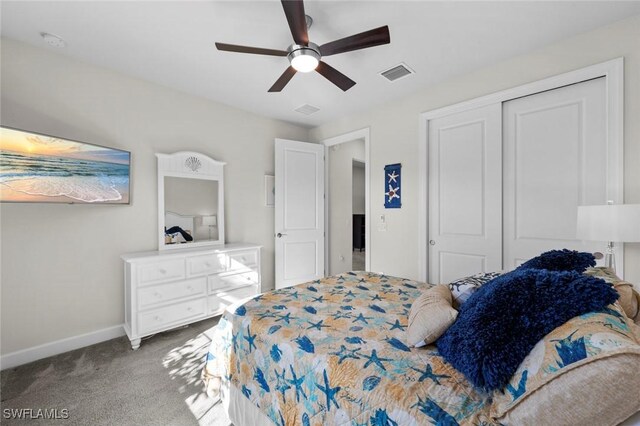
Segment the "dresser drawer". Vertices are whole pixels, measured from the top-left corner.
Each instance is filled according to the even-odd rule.
[[[213,275],[208,277],[208,285],[209,293],[214,293],[224,289],[228,289],[236,287],[241,287],[249,285],[254,285],[259,283],[258,273],[254,271],[247,271],[249,272],[229,275],[230,274]]]
[[[187,258],[187,270],[189,276],[200,275],[204,275],[212,273],[222,272],[226,270],[227,260],[227,254],[211,254],[200,256]]]
[[[146,285],[169,281],[184,278],[185,276],[185,264],[183,259],[175,259],[173,260],[165,260],[159,263],[153,263],[143,264],[138,267],[139,272],[138,279],[138,285]]]
[[[256,268],[258,261],[258,251],[243,251],[241,252],[234,252],[229,254],[229,270],[240,270],[252,268]]]
[[[225,291],[219,293],[208,297],[208,314],[220,313],[230,305],[250,296],[258,294],[258,285],[252,285],[237,289]]]
[[[183,298],[200,295],[205,296],[207,285],[207,281],[206,277],[202,277],[189,280],[166,284],[161,285],[144,287],[138,290],[138,305],[139,309],[145,309],[160,304]]]
[[[184,323],[188,323],[192,322],[200,317],[205,317],[207,310],[207,299],[201,298],[154,310],[138,314],[138,334],[142,335],[170,327],[172,325],[178,325]]]

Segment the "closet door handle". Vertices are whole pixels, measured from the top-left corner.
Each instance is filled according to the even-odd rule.
[[[429,243],[430,245],[434,246],[436,244],[435,240],[430,240]]]
[[[278,233],[275,235],[279,238],[282,238],[282,236],[286,236],[287,234],[282,233]]]

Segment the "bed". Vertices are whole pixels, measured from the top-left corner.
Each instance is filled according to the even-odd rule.
[[[546,337],[525,361],[504,392],[489,394],[474,389],[459,372],[442,359],[435,347],[409,348],[404,339],[411,302],[431,285],[405,279],[364,272],[350,272],[296,286],[265,293],[232,307],[224,314],[215,330],[205,369],[205,378],[211,394],[220,393],[233,423],[239,426],[268,424],[287,425],[370,425],[430,424],[447,425],[497,425],[514,413],[525,399],[533,400],[543,394],[537,390],[553,391],[554,379],[562,376],[576,386],[583,375],[574,374],[581,368],[615,356],[622,364],[619,369],[636,369],[631,375],[614,375],[605,380],[613,386],[637,383],[640,354],[637,332],[626,320],[619,306],[611,304],[607,311],[576,317]],[[610,424],[618,424],[640,408],[640,396],[637,406],[630,406],[615,415]],[[574,342],[580,342],[579,355]],[[596,385],[586,382],[591,390]]]

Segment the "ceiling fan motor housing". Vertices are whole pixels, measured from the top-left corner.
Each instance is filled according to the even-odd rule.
[[[307,46],[296,44],[289,46],[287,50],[289,52],[287,56],[292,66],[297,70],[301,72],[309,72],[314,70],[317,66],[321,58],[320,49],[316,43],[309,42]]]

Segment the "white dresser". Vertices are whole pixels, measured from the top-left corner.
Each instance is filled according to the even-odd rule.
[[[163,331],[221,314],[228,305],[261,292],[260,259],[260,246],[252,244],[226,244],[212,247],[165,251],[155,251],[126,254],[121,256],[125,263],[125,330],[130,340],[133,349],[139,349],[141,338]]]

